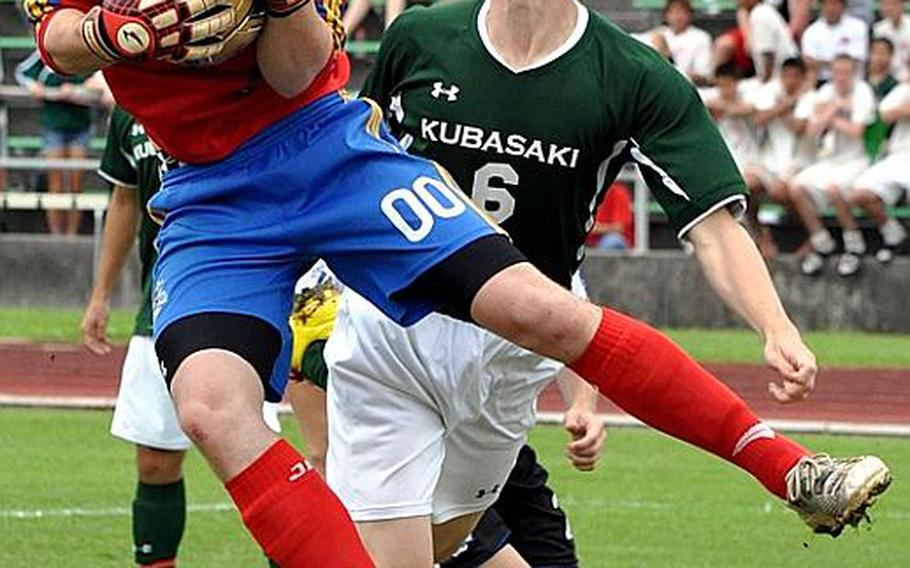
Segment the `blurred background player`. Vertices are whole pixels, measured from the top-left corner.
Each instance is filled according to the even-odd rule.
[[[441,568],[505,567],[519,565],[572,567],[578,564],[574,540],[566,514],[561,508],[553,491],[547,484],[549,474],[539,462],[533,449],[526,444],[521,449],[507,481],[498,491],[499,495],[492,507],[486,511],[471,536],[449,561],[442,563]],[[322,352],[333,328],[342,287],[321,261],[300,280],[295,297],[295,308],[290,320],[294,335],[292,375],[295,380],[289,383],[288,393],[307,445],[308,454],[315,467],[325,474],[325,458],[328,446],[328,433],[326,423],[326,388],[330,375]],[[597,393],[579,381],[560,380],[559,384],[569,405],[565,417],[565,426],[571,437],[565,453],[574,466],[582,472],[595,469],[601,454],[605,431],[597,415]]]
[[[110,298],[138,234],[138,249],[141,267],[142,301],[123,366],[120,388],[111,427],[112,435],[135,444],[138,482],[132,508],[134,554],[136,565],[163,568],[176,565],[176,557],[185,526],[186,502],[182,466],[186,452],[193,445],[181,429],[155,354],[152,332],[151,300],[152,270],[156,255],[153,242],[158,233],[158,225],[146,214],[145,205],[160,186],[158,151],[147,137],[143,127],[118,106],[113,110],[99,175],[112,185],[111,198],[106,217],[101,258],[94,287],[83,318],[82,327],[84,345],[95,355],[109,355],[112,351],[107,339]],[[267,422],[276,432],[280,431],[276,404],[265,403],[263,414]]]
[[[864,68],[868,55],[868,47],[869,31],[866,23],[860,19],[845,13],[845,0],[821,0],[820,14],[816,21],[807,28],[802,38],[802,54],[808,65],[810,78],[819,85],[831,79],[833,62],[839,55],[847,55],[856,61],[855,72],[858,78],[862,77]]]
[[[758,215],[761,193],[765,194],[773,201],[789,206],[789,195],[787,185],[797,171],[808,166],[814,158],[814,142],[803,135],[807,120],[798,118],[797,108],[811,103],[811,98],[806,90],[806,64],[799,58],[791,58],[783,62],[779,76],[759,88],[753,99],[755,110],[754,121],[759,141],[758,160],[747,165],[743,176],[754,200],[749,210],[749,220],[757,234],[759,247],[766,259],[776,255],[777,249],[769,229],[760,225]]]
[[[873,24],[873,38],[887,38],[893,46],[892,72],[896,78],[902,81],[910,79],[910,17],[904,13],[903,0],[880,0],[878,9],[883,19]]]
[[[855,180],[870,165],[864,142],[864,134],[867,126],[875,120],[876,108],[874,95],[867,83],[856,79],[857,62],[848,55],[840,55],[831,62],[831,80],[812,95],[811,114],[807,118],[806,134],[820,141],[819,160],[798,173],[790,186],[790,197],[799,216],[808,231],[812,249],[802,262],[801,269],[805,275],[817,275],[824,267],[826,258],[835,252],[837,243],[822,221],[819,210],[832,204],[837,212],[837,218],[843,229],[844,254],[838,262],[837,273],[843,276],[853,275],[861,268],[861,257],[866,248],[865,241],[849,209],[848,194]]]
[[[15,75],[18,83],[27,88],[31,95],[42,102],[41,114],[42,146],[43,155],[50,159],[81,159],[87,156],[92,129],[92,111],[90,105],[100,97],[100,91],[87,92],[84,86],[87,76],[79,75],[61,75],[43,63],[37,50],[17,66]],[[80,194],[83,190],[83,172],[77,169],[67,171],[48,169],[47,174],[47,191],[53,194],[67,193]],[[68,211],[49,209],[46,214],[48,229],[51,234],[76,235],[81,224],[82,212],[74,208]]]
[[[907,241],[907,232],[900,222],[890,217],[885,206],[896,206],[910,188],[910,106],[910,85],[906,81],[890,91],[879,104],[879,117],[892,129],[887,144],[886,156],[856,178],[850,197],[850,203],[866,212],[872,219],[878,228],[882,239],[882,245],[876,253],[876,258],[883,263],[888,263],[893,259],[895,251]]]

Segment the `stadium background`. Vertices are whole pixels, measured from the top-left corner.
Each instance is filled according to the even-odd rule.
[[[716,371],[762,413],[807,442],[837,454],[876,452],[890,462],[898,482],[888,500],[876,509],[873,529],[832,541],[807,534],[801,523],[748,479],[718,461],[631,425],[629,420],[605,403],[603,409],[613,427],[602,467],[593,475],[578,474],[562,459],[564,435],[556,426],[539,427],[533,436],[570,516],[584,566],[855,565],[910,566],[910,494],[901,481],[910,463],[910,336],[910,313],[906,300],[910,261],[905,256],[886,269],[871,263],[856,280],[802,278],[793,255],[785,255],[771,264],[775,280],[796,320],[805,328],[823,366],[819,389],[811,401],[797,407],[776,407],[764,391],[771,375],[760,366],[760,344],[720,303],[705,284],[694,262],[680,250],[657,208],[645,202],[649,250],[620,256],[591,252],[584,268],[594,299],[614,305],[670,330],[683,346]],[[129,503],[132,486],[132,448],[107,436],[109,413],[123,351],[103,359],[88,356],[78,345],[80,310],[89,292],[106,194],[105,183],[90,174],[78,205],[86,211],[79,238],[43,236],[43,209],[71,204],[49,200],[40,191],[48,164],[39,157],[38,108],[12,81],[13,69],[34,47],[12,0],[0,0],[0,51],[5,76],[0,96],[0,291],[0,566],[123,566],[129,562]],[[263,564],[221,488],[196,454],[188,466],[191,512],[182,561],[188,566],[247,566]],[[641,31],[659,24],[663,2],[656,0],[587,1],[630,30]],[[138,266],[132,265],[118,291],[111,331],[122,344],[131,330],[131,309],[138,301]],[[732,24],[732,3],[725,0],[696,3],[698,25],[714,33]],[[787,252],[795,249],[801,238],[800,228],[771,206],[766,215]],[[352,86],[360,83],[377,44],[357,40],[350,45],[356,68]],[[558,420],[556,394],[549,390],[541,402],[543,420]],[[98,136],[91,142],[95,156],[104,142]],[[296,428],[286,419],[285,430],[296,440]],[[906,208],[895,211],[901,219],[910,216]]]

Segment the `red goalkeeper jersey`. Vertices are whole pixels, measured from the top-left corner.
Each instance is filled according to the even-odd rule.
[[[229,61],[211,67],[189,67],[154,61],[136,63],[122,62],[105,69],[104,74],[117,103],[142,123],[149,137],[175,159],[189,163],[207,163],[222,159],[258,132],[318,98],[345,86],[350,76],[350,65],[345,53],[337,51],[311,86],[299,96],[289,99],[282,97],[266,83],[259,70],[256,60],[256,47],[254,43]],[[85,12],[99,2],[91,0],[42,0],[45,25],[54,9],[72,8]]]

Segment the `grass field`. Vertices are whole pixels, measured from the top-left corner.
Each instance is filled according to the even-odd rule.
[[[613,429],[602,469],[592,475],[573,472],[561,458],[564,433],[554,426],[535,430],[532,440],[552,474],[552,481],[572,519],[583,567],[695,566],[818,567],[849,566],[910,567],[910,486],[902,482],[910,468],[910,442],[903,439],[800,436],[799,441],[840,455],[874,451],[887,459],[896,473],[897,482],[885,500],[875,509],[873,530],[849,531],[837,540],[811,535],[791,512],[768,497],[756,483],[730,466],[656,434],[636,429]],[[58,567],[122,567],[130,564],[130,527],[128,513],[133,486],[132,451],[129,445],[113,441],[108,435],[108,412],[4,409],[0,411],[0,465],[0,566],[5,568]],[[229,499],[195,452],[186,464],[189,503],[203,510],[191,513],[182,553],[182,565],[189,567],[244,567],[265,565],[234,511],[226,507]],[[43,511],[44,515],[17,519],[17,512]],[[286,419],[285,428],[295,442],[299,440],[294,427]]]
[[[807,341],[815,351],[821,363],[828,366],[910,368],[910,335],[833,332],[808,333]],[[81,312],[77,310],[0,308],[0,338],[36,341],[74,342],[80,339]],[[700,362],[761,363],[761,345],[756,334],[748,330],[665,330]],[[110,336],[115,342],[125,343],[132,331],[133,311],[113,310],[110,321]]]

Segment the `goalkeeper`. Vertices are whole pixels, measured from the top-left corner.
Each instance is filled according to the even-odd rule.
[[[442,568],[524,566],[528,565],[577,566],[574,541],[565,512],[560,507],[552,489],[547,484],[548,472],[537,460],[534,450],[526,445],[521,450],[511,474],[493,506],[487,510],[469,539],[456,555],[442,564]],[[291,380],[288,395],[303,434],[309,461],[324,475],[327,449],[326,394],[328,371],[323,355],[326,342],[333,329],[342,287],[321,261],[298,284],[290,323],[294,334]],[[592,471],[600,458],[605,434],[602,422],[595,417],[597,395],[583,383],[573,384],[571,379],[560,376],[559,383],[570,407],[566,414],[566,427],[572,437],[566,454],[578,470]]]

